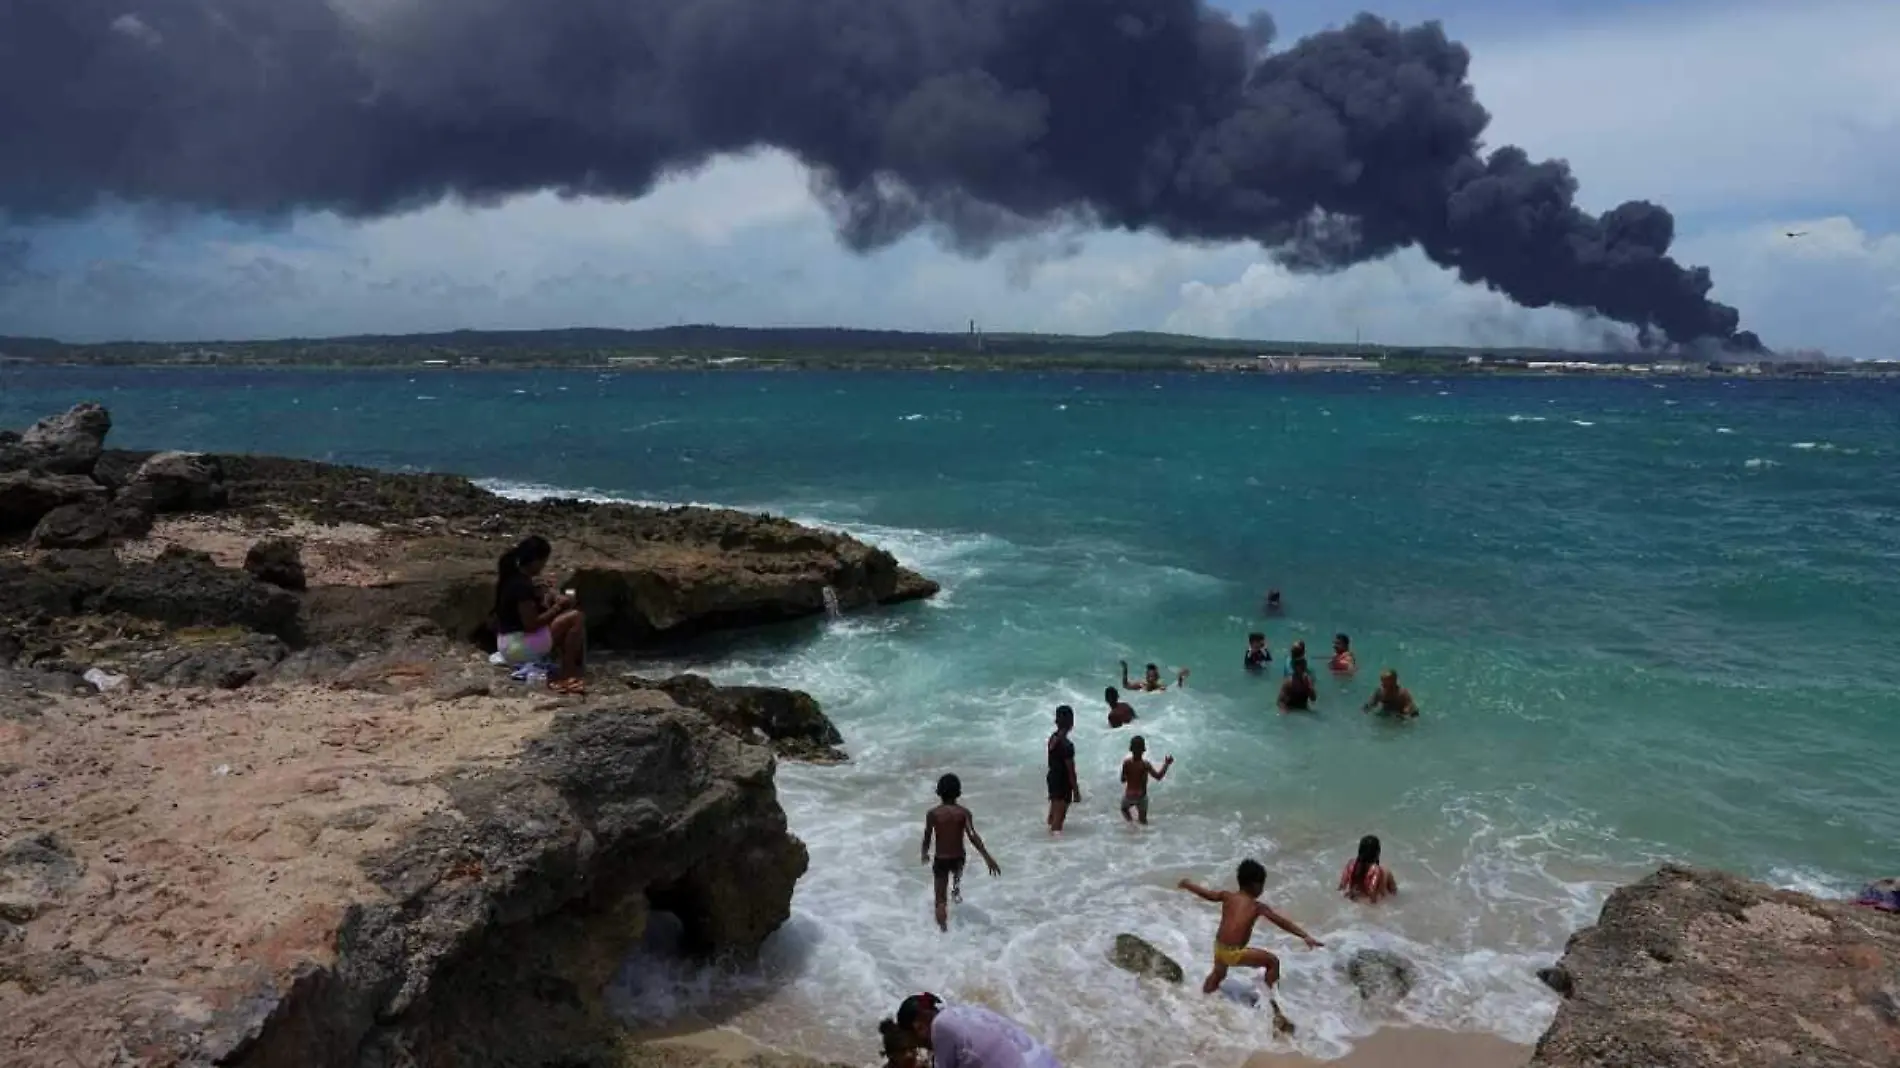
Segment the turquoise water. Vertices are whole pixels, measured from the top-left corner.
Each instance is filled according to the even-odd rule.
[[[1288,949],[1283,1004],[1304,1027],[1298,1048],[1326,1056],[1390,1018],[1534,1039],[1555,1005],[1532,976],[1615,885],[1667,858],[1725,867],[1785,885],[1836,891],[1900,869],[1900,815],[1890,802],[1900,714],[1900,389],[1869,383],[1012,375],[156,372],[0,371],[0,426],[93,398],[113,408],[119,444],[269,451],[385,466],[461,470],[511,493],[550,492],[765,508],[860,533],[946,583],[935,603],[733,641],[693,667],[727,678],[809,688],[839,723],[856,758],[846,769],[781,768],[781,793],[814,858],[789,924],[756,974],[705,977],[650,967],[628,977],[628,1012],[642,1023],[694,1009],[778,1045],[863,1058],[869,1022],[915,988],[986,1001],[1023,1019],[1076,1065],[1234,1064],[1271,1041],[1260,1013],[1192,994],[1147,992],[1101,960],[1116,931],[1139,931],[1199,969],[1212,934],[1212,909],[1170,888],[1183,874],[1224,883],[1247,854],[1269,865],[1269,897],[1331,944],[1315,954]],[[1113,811],[1114,776],[1129,734],[1103,728],[1099,695],[1120,658],[1194,669],[1186,692],[1132,698],[1153,752],[1177,756],[1144,834],[1123,829]],[[972,878],[948,939],[929,929],[928,879],[915,854],[933,781],[954,769],[1006,875]],[[1258,627],[1279,655],[1296,635],[1318,649],[1343,629],[1368,669],[1348,686],[1325,679],[1318,716],[1274,713],[1271,684],[1239,670],[1245,632]],[[1042,833],[1041,771],[1051,708],[1075,704],[1085,798],[1060,843]],[[1397,948],[1421,964],[1422,988],[1388,1017],[1361,1008],[1339,969],[1352,948]],[[1337,901],[1330,884],[1359,834],[1378,833],[1406,890],[1397,906],[1372,910]],[[1355,710],[1381,666],[1396,667],[1425,710],[1411,725],[1376,723]],[[1285,589],[1286,617],[1257,615],[1267,585]]]

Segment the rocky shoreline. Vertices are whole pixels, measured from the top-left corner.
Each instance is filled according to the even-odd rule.
[[[743,961],[784,921],[807,854],[788,829],[772,783],[776,758],[840,761],[842,738],[808,694],[762,687],[720,687],[696,676],[597,678],[592,697],[563,699],[511,681],[483,656],[495,556],[528,532],[548,536],[589,617],[593,648],[634,651],[664,647],[721,629],[781,622],[929,597],[937,587],[872,546],[775,518],[726,511],[504,500],[457,476],[389,473],[276,458],[109,451],[110,414],[89,404],[0,439],[0,921],[0,1060],[9,1065],[688,1065],[691,1051],[637,1048],[601,1007],[600,992],[657,910],[675,916],[690,953]]]
[[[496,554],[526,533],[544,534],[588,614],[595,649],[655,650],[730,628],[818,617],[831,597],[847,612],[929,597],[937,586],[862,542],[777,519],[727,511],[505,500],[453,475],[399,474],[266,457],[107,450],[108,412],[85,405],[21,433],[0,433],[0,893],[0,1064],[391,1068],[410,1065],[689,1068],[712,1061],[703,1050],[635,1044],[605,1010],[600,993],[657,912],[671,914],[692,954],[745,961],[784,920],[807,859],[776,798],[776,760],[845,760],[844,741],[808,694],[763,687],[720,687],[700,677],[596,677],[591,697],[565,699],[512,681],[486,662],[482,642]],[[1853,1068],[1900,1063],[1900,917],[1751,884],[1720,873],[1671,868],[1617,891],[1543,978],[1566,998],[1530,1063],[1551,1068],[1722,1068],[1777,1064]],[[1406,998],[1405,962],[1360,953],[1353,978],[1367,997]],[[1131,938],[1119,963],[1164,983],[1177,976]],[[753,1068],[815,1068],[801,1059],[758,1053]]]

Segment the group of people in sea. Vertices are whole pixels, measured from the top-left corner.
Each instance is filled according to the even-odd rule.
[[[977,1005],[947,1005],[938,995],[923,993],[904,998],[894,1016],[880,1023],[888,1068],[912,1068],[918,1050],[930,1050],[935,1068],[1061,1068],[1052,1053],[1012,1020]],[[1261,899],[1268,878],[1265,867],[1251,857],[1237,864],[1234,890],[1214,889],[1183,878],[1178,887],[1220,907],[1210,969],[1201,986],[1205,995],[1217,992],[1233,968],[1256,969],[1266,988],[1277,1031],[1293,1031],[1274,997],[1280,977],[1280,960],[1272,951],[1250,945],[1256,924],[1263,919],[1315,949],[1325,944]],[[936,790],[940,802],[926,813],[920,860],[932,868],[935,924],[947,932],[950,903],[960,901],[966,842],[980,857],[993,877],[1002,870],[978,832],[973,814],[961,803],[962,781],[952,772],[939,778]],[[1047,829],[1053,837],[1062,835],[1071,805],[1082,801],[1074,742],[1075,712],[1066,704],[1055,709],[1055,729],[1046,742]],[[1175,763],[1170,754],[1158,766],[1148,759],[1146,738],[1135,735],[1120,770],[1120,815],[1129,824],[1148,825],[1150,784],[1164,780]],[[1380,838],[1367,834],[1339,875],[1338,890],[1351,900],[1374,904],[1398,892],[1398,880],[1383,864]],[[1178,669],[1170,684],[1156,663],[1147,663],[1140,678],[1131,678],[1128,662],[1120,662],[1120,685],[1104,689],[1108,728],[1114,731],[1139,719],[1121,691],[1152,693],[1187,686],[1190,670]],[[1313,711],[1318,695],[1303,641],[1293,641],[1275,704],[1282,713]],[[1418,703],[1388,668],[1362,710],[1402,720],[1418,717]],[[1350,678],[1358,669],[1349,634],[1338,633],[1326,667],[1335,677]],[[1266,671],[1273,658],[1263,631],[1249,634],[1242,668],[1257,673]],[[1267,594],[1264,611],[1275,616],[1283,612],[1283,596],[1275,589]]]
[[[544,669],[551,689],[570,696],[584,694],[585,621],[574,590],[554,591],[542,579],[553,549],[547,539],[535,534],[524,539],[499,557],[494,605],[497,659],[524,672]],[[1012,1020],[977,1005],[949,1005],[932,993],[905,997],[894,1016],[879,1023],[890,1068],[913,1068],[919,1051],[930,1051],[934,1068],[1061,1068],[1054,1055]],[[1234,889],[1213,889],[1184,878],[1178,888],[1220,907],[1210,969],[1202,984],[1203,993],[1216,993],[1233,968],[1257,969],[1267,989],[1276,1029],[1292,1031],[1273,996],[1280,978],[1280,960],[1273,952],[1250,945],[1256,924],[1263,919],[1315,949],[1325,944],[1262,900],[1268,872],[1251,857],[1237,864]],[[976,851],[993,877],[1002,869],[979,834],[973,814],[962,803],[962,781],[953,773],[941,775],[936,790],[940,802],[926,813],[920,857],[933,870],[935,923],[947,932],[950,903],[960,901],[967,845]],[[1082,801],[1073,740],[1075,710],[1066,704],[1055,709],[1055,729],[1046,742],[1047,828],[1052,836],[1062,835],[1071,805]],[[1148,824],[1150,785],[1165,780],[1175,761],[1170,754],[1157,765],[1148,759],[1146,739],[1136,734],[1120,770],[1120,814],[1128,824]],[[1398,891],[1398,882],[1382,864],[1380,839],[1368,834],[1340,874],[1339,891],[1355,901],[1376,902]],[[1191,672],[1183,667],[1168,681],[1154,662],[1136,679],[1121,661],[1119,685],[1104,689],[1110,730],[1133,724],[1139,718],[1121,692],[1154,693],[1187,686]],[[1303,641],[1293,641],[1275,703],[1282,713],[1311,712],[1319,699]],[[1418,705],[1389,668],[1363,709],[1402,719],[1417,717]],[[1335,634],[1328,670],[1337,677],[1352,677],[1358,667],[1348,634]],[[1249,634],[1242,667],[1252,673],[1264,673],[1274,659],[1263,632]],[[1266,597],[1265,612],[1278,616],[1284,607],[1276,589]]]

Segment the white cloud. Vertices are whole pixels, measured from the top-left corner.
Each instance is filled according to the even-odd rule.
[[[1303,287],[1303,280],[1275,264],[1253,263],[1248,265],[1234,281],[1226,284],[1212,284],[1195,278],[1179,286],[1180,304],[1167,318],[1166,325],[1170,331],[1221,336],[1234,336],[1237,327],[1299,292]]]
[[[1610,328],[1557,310],[1528,311],[1483,288],[1464,286],[1413,252],[1330,276],[1291,276],[1253,248],[1182,245],[1120,233],[1046,242],[973,262],[913,239],[867,258],[840,250],[798,164],[779,152],[762,152],[669,180],[639,202],[566,201],[547,193],[480,210],[451,204],[365,224],[309,217],[278,233],[238,236],[185,227],[144,234],[49,279],[42,270],[0,296],[0,318],[11,332],[79,336],[245,336],[584,325],[649,326],[685,321],[832,324],[955,330],[974,317],[989,329],[1079,332],[1160,329],[1270,338],[1428,343],[1599,345]],[[1892,356],[1900,236],[1870,232],[1900,186],[1900,80],[1885,74],[1883,49],[1900,37],[1900,5],[1822,1],[1726,10],[1644,12],[1524,38],[1474,39],[1474,82],[1497,117],[1493,138],[1572,160],[1590,206],[1645,196],[1687,213],[1680,253],[1714,270],[1719,298],[1736,304],[1773,345],[1820,345],[1839,355]],[[1793,243],[1779,233],[1802,227],[1814,232]]]
[[[1583,199],[1600,210],[1625,199],[1653,199],[1681,212],[1725,212],[1790,203],[1829,203],[1843,208],[1892,206],[1900,183],[1900,87],[1893,43],[1900,38],[1900,5],[1869,0],[1808,0],[1684,9],[1659,4],[1653,9],[1515,39],[1473,41],[1472,81],[1494,117],[1490,140],[1520,144],[1536,155],[1567,158],[1581,177]]]

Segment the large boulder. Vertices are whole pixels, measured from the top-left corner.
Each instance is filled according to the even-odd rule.
[[[228,501],[222,466],[218,458],[200,453],[168,451],[158,453],[145,460],[120,492],[118,500],[152,514],[221,509]]]
[[[702,676],[683,674],[655,682],[634,676],[624,677],[628,687],[635,689],[658,689],[683,706],[704,712],[726,731],[749,741],[769,744],[785,758],[820,763],[836,763],[849,759],[838,747],[844,740],[813,697],[803,691],[761,686],[718,686]]]
[[[243,563],[244,570],[260,581],[288,590],[301,591],[307,588],[307,577],[301,557],[301,542],[291,538],[266,538],[250,546]]]
[[[25,470],[0,472],[0,533],[12,531],[31,531],[49,513],[64,506],[105,500],[105,490],[88,478],[81,475],[41,474]]]
[[[0,471],[27,471],[55,475],[89,475],[100,457],[104,440],[111,427],[111,416],[102,406],[85,402],[62,414],[42,419],[22,433],[0,439]]]
[[[1407,958],[1394,952],[1380,949],[1364,949],[1356,952],[1349,958],[1346,966],[1348,977],[1365,1000],[1389,1004],[1402,1000],[1409,994],[1416,981],[1416,968]]]
[[[1813,1068],[1886,1068],[1900,1062],[1900,915],[1776,889],[1720,872],[1667,866],[1640,882],[1616,890],[1605,904],[1597,924],[1571,937],[1560,965],[1569,989],[1552,1025],[1539,1042],[1531,1064],[1540,1068],[1756,1068],[1770,1064]]]
[[[113,514],[103,498],[95,497],[80,503],[62,505],[45,514],[34,528],[29,542],[32,546],[43,549],[89,548],[105,543],[113,533]]]
[[[1109,959],[1116,966],[1140,977],[1154,978],[1177,984],[1184,981],[1184,971],[1178,963],[1147,941],[1129,932],[1116,935]]]

